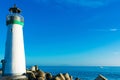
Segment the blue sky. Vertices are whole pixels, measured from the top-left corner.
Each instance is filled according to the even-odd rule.
[[[8,9],[15,3],[17,4],[19,8],[23,11],[21,15],[23,15],[25,19],[24,32],[25,49],[26,55],[26,59],[27,65],[31,65],[35,64],[40,65],[62,65],[83,66],[120,66],[120,30],[120,1],[118,0],[18,0],[13,0],[15,1],[9,0],[10,1],[5,0],[0,2],[0,7],[1,11],[0,16],[0,27],[1,25],[0,34],[0,59],[4,58],[6,34],[7,28],[5,24],[6,15],[8,15]]]

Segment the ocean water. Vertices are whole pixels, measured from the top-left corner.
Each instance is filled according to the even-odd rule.
[[[107,78],[109,80],[120,80],[120,67],[91,67],[81,66],[83,67],[75,66],[77,67],[69,66],[39,66],[39,69],[43,70],[45,72],[49,72],[53,74],[54,75],[58,74],[59,73],[68,73],[73,76],[74,79],[77,77],[81,79],[82,80],[93,80],[100,74],[101,74]],[[27,68],[31,68],[29,67],[31,66],[27,67]]]

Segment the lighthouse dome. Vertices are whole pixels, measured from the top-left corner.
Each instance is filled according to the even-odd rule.
[[[9,9],[10,13],[10,15],[9,13],[7,17],[6,18],[6,25],[13,24],[19,24],[23,26],[24,24],[24,17],[20,15],[21,10],[20,9],[16,7],[16,5],[13,6],[13,7]]]

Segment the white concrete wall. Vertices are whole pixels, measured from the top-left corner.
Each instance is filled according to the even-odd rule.
[[[10,24],[12,25],[8,25],[7,38],[6,42],[5,57],[5,62],[4,75],[23,75],[21,74],[26,73],[25,57],[24,46],[23,36],[23,32],[22,28],[23,28],[21,25],[17,24]]]

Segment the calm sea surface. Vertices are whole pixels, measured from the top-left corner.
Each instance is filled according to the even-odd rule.
[[[107,78],[109,80],[120,80],[120,67],[79,67],[65,66],[60,67],[62,66],[39,66],[39,69],[43,70],[45,72],[49,72],[53,74],[54,75],[58,74],[59,73],[68,73],[74,77],[72,78],[78,77],[82,80],[93,80],[100,74],[101,74]],[[29,68],[30,68],[30,66],[26,67]]]

